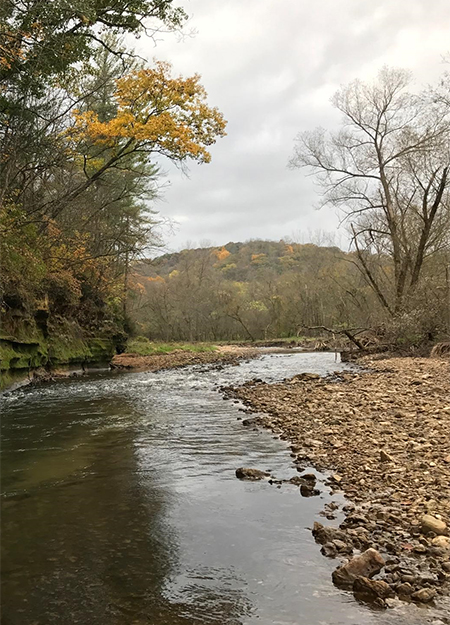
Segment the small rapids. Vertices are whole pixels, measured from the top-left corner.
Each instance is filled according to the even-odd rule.
[[[428,622],[427,611],[412,607],[380,613],[356,602],[352,595],[332,587],[330,574],[339,562],[324,559],[309,530],[330,496],[322,484],[320,497],[302,498],[295,485],[237,481],[234,470],[240,466],[262,468],[283,479],[296,475],[287,444],[268,432],[242,427],[240,405],[223,399],[218,388],[256,378],[272,383],[305,371],[325,374],[346,368],[329,353],[266,352],[260,358],[233,366],[195,367],[155,373],[97,373],[84,378],[63,380],[6,394],[2,399],[2,624],[7,625],[308,625],[375,625]]]

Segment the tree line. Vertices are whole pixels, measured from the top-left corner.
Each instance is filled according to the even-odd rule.
[[[345,252],[334,246],[325,247],[312,244],[299,244],[287,239],[278,242],[255,240],[244,243],[229,243],[224,246],[188,249],[139,263],[135,268],[131,309],[135,325],[134,332],[156,340],[224,341],[233,340],[254,340],[311,335],[310,329],[324,326],[338,330],[353,329],[375,329],[379,339],[390,343],[407,344],[420,344],[445,332],[445,303],[441,296],[446,283],[443,276],[427,294],[426,306],[409,320],[404,316],[396,320],[388,319],[379,305],[376,295],[358,266],[358,252]],[[385,256],[385,270],[389,269],[390,259]]]

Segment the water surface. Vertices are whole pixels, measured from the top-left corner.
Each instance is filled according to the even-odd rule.
[[[273,382],[306,370],[323,374],[344,368],[332,354],[290,354],[270,353],[257,360],[221,368],[194,367],[156,373],[99,373],[86,378],[61,380],[51,384],[20,390],[3,398],[2,447],[3,534],[2,583],[2,621],[4,625],[144,625],[349,625],[428,622],[429,612],[414,608],[403,621],[398,613],[374,612],[332,586],[329,575],[338,562],[323,559],[308,530],[329,497],[325,490],[320,497],[302,499],[297,488],[286,484],[280,489],[265,482],[248,483],[237,480],[234,473],[238,465],[265,469],[282,478],[296,475],[285,443],[264,432],[242,427],[238,405],[224,400],[216,388],[224,384],[236,384],[255,377]]]

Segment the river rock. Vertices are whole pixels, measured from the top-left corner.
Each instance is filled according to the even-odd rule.
[[[293,376],[292,380],[305,380],[307,381],[319,379],[321,377],[319,374],[307,372],[304,372]]]
[[[407,582],[404,582],[397,587],[397,594],[400,596],[408,596],[412,594],[413,590],[413,588],[411,584]]]
[[[413,593],[412,593],[411,597],[414,601],[423,603],[427,603],[433,600],[436,595],[436,590],[431,588],[423,588]]]
[[[347,587],[352,587],[354,582],[357,577],[366,577],[370,578],[381,571],[385,564],[384,560],[379,552],[371,547],[360,555],[354,557],[348,562],[334,571],[332,575],[333,582],[336,586]]]
[[[309,482],[301,484],[300,488],[300,492],[303,497],[307,497],[316,496],[320,494],[320,490],[314,488],[314,483],[312,482]]]
[[[441,549],[448,550],[450,550],[450,538],[446,536],[440,535],[439,535],[432,539],[432,545]]]
[[[240,467],[236,469],[236,478],[243,479],[255,481],[264,479],[270,477],[270,473],[257,469]]]
[[[421,519],[421,528],[423,533],[433,532],[438,535],[442,535],[447,533],[447,526],[445,522],[429,514],[424,514]]]
[[[320,550],[322,554],[323,555],[330,558],[335,558],[337,555],[337,549],[335,545],[331,542],[323,544]]]
[[[318,522],[314,522],[312,533],[317,543],[322,544],[331,543],[336,540],[340,540],[347,544],[347,535],[345,531],[336,528],[330,527],[325,526]]]
[[[382,580],[373,580],[366,577],[357,577],[353,583],[353,590],[355,594],[364,595],[373,599],[378,597],[382,599],[390,598],[396,596],[389,584]]]
[[[313,473],[308,473],[300,476],[302,479],[314,484],[315,482],[316,484],[317,479],[316,475]]]

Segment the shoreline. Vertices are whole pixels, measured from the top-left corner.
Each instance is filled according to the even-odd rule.
[[[382,596],[377,589],[386,593],[387,586],[371,584],[370,598],[384,608],[399,600],[426,603],[436,601],[437,608],[450,596],[450,543],[448,526],[450,521],[450,363],[448,359],[414,358],[392,358],[381,360],[365,357],[358,362],[366,369],[355,372],[341,372],[323,379],[311,374],[300,374],[281,383],[268,384],[255,381],[223,390],[226,395],[241,400],[249,412],[258,413],[250,422],[272,431],[290,444],[294,463],[300,473],[307,465],[333,474],[326,482],[333,492],[342,491],[348,501],[342,511],[346,517],[339,527],[315,523],[313,534],[323,554],[336,559],[336,566],[356,553],[372,548],[380,552],[386,564],[380,578],[389,586],[388,595]],[[323,512],[331,521],[335,515],[328,511]]]
[[[145,356],[134,353],[124,353],[113,357],[110,364],[111,369],[116,370],[141,371],[150,371],[154,372],[163,370],[180,368],[192,365],[225,364],[231,365],[237,364],[240,360],[257,358],[259,354],[257,350],[249,347],[221,346],[216,351],[194,352],[177,350],[164,354],[156,354]]]
[[[94,371],[101,369],[117,371],[149,371],[154,372],[185,367],[195,365],[236,365],[242,360],[259,358],[260,352],[254,348],[238,346],[221,346],[216,351],[194,352],[175,350],[169,353],[144,356],[133,353],[125,353],[114,356],[110,362],[99,363],[97,367],[93,362],[88,366],[69,366],[65,368],[59,367],[54,369],[38,368],[28,372],[4,388],[0,394],[10,393],[29,385],[47,383],[60,379],[70,377],[83,377]]]

